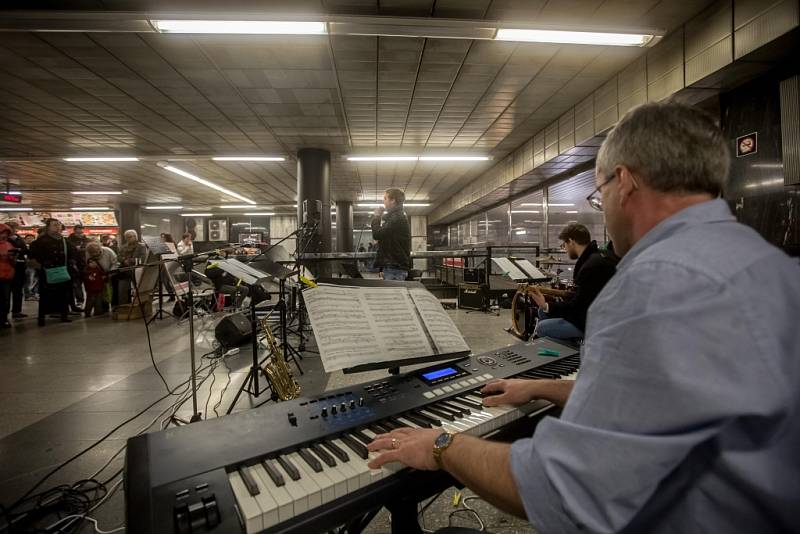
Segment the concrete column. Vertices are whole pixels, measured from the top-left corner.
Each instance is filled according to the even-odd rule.
[[[314,235],[298,240],[298,247],[305,252],[331,252],[331,234],[330,177],[331,169],[330,152],[323,149],[305,148],[298,151],[297,156],[298,225],[303,224],[303,204],[307,199],[309,206],[316,201],[321,201],[320,225]],[[311,268],[313,273],[317,276],[330,276],[330,261]]]
[[[428,243],[427,238],[427,216],[421,215],[423,216],[410,216],[410,220],[412,241],[412,251],[426,251]],[[413,269],[426,270],[427,268],[428,260],[424,259],[415,259],[413,262]]]
[[[141,228],[140,205],[131,203],[120,203],[119,208],[119,219],[120,231],[119,242],[122,243],[122,236],[126,230],[134,229],[141,238]]]
[[[350,201],[336,201],[336,222],[337,224],[336,231],[337,252],[353,252],[353,203]]]

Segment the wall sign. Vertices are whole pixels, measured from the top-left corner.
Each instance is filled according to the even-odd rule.
[[[736,157],[742,157],[757,153],[757,132],[753,132],[736,138]]]
[[[2,201],[5,202],[13,203],[17,203],[17,204],[22,202],[22,194],[4,193],[2,193]]]

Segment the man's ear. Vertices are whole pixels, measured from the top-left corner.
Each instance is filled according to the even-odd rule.
[[[619,183],[618,192],[619,190],[619,201],[621,206],[625,204],[633,193],[638,189],[638,185],[630,169],[624,165],[620,165],[616,167]]]

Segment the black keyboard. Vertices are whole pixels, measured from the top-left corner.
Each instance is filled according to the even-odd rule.
[[[578,350],[543,338],[529,342],[380,380],[330,391],[315,397],[301,398],[129,439],[126,452],[125,491],[128,531],[143,534],[310,532],[327,530],[346,521],[348,516],[380,504],[379,495],[391,495],[397,484],[415,484],[409,478],[430,476],[391,463],[376,471],[366,467],[373,455],[365,448],[374,435],[402,427],[438,428],[482,436],[493,434],[511,423],[549,409],[552,405],[541,400],[522,407],[483,407],[479,391],[490,379],[515,377],[571,379],[578,372]],[[539,349],[557,350],[559,356],[538,356]]]

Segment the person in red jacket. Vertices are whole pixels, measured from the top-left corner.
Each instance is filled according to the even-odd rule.
[[[15,275],[16,254],[17,248],[8,240],[11,233],[11,228],[5,224],[0,224],[0,328],[10,328],[8,317],[10,309],[11,290]]]

